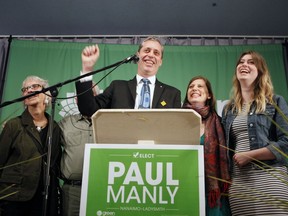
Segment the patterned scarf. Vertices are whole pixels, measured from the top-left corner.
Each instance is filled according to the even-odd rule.
[[[224,133],[219,117],[215,111],[211,112],[209,106],[199,107],[195,107],[189,104],[185,104],[182,108],[189,108],[194,110],[201,115],[205,130],[204,151],[204,158],[206,190],[208,190],[208,203],[211,208],[220,205],[221,193],[227,193],[229,188],[229,184],[209,177],[209,176],[218,178],[226,181],[230,181],[230,178],[228,169],[227,150],[220,145],[225,146],[225,137]]]

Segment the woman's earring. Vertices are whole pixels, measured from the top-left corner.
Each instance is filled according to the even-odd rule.
[[[47,106],[49,104],[49,100],[48,97],[46,97],[44,102]]]

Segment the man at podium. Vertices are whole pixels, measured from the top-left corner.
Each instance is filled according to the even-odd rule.
[[[140,45],[137,54],[139,58],[138,62],[137,73],[135,77],[129,81],[119,80],[112,81],[110,85],[105,89],[103,93],[94,97],[91,88],[92,77],[86,77],[76,83],[76,88],[78,96],[78,106],[82,115],[91,116],[99,109],[107,109],[111,108],[118,109],[158,108],[181,108],[181,95],[180,91],[174,87],[165,84],[159,81],[156,77],[159,68],[162,64],[163,53],[164,49],[158,37],[147,37]],[[100,51],[97,45],[92,45],[84,48],[82,52],[82,69],[81,74],[85,74],[92,71],[100,55]],[[142,104],[144,101],[144,107]]]

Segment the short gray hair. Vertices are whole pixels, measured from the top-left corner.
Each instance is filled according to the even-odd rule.
[[[164,51],[164,47],[161,42],[160,38],[155,36],[150,36],[148,37],[142,41],[143,42],[139,45],[138,50],[139,53],[142,47],[143,47],[143,43],[145,43],[147,41],[154,41],[158,42],[161,46],[161,59],[163,59]]]
[[[44,87],[42,88],[48,88],[49,86],[48,80],[46,80],[37,76],[33,75],[26,77],[22,83],[22,88],[26,86],[24,85],[29,81],[35,81],[42,86]],[[45,102],[46,103],[46,109],[51,103],[51,99],[51,95],[50,91],[49,91],[45,93],[46,95],[46,99],[45,101],[47,100],[49,101],[47,103]],[[50,96],[47,96],[48,95],[50,95]]]

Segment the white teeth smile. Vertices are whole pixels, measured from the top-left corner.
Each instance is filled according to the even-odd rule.
[[[198,93],[193,93],[192,96],[202,96]]]
[[[148,60],[144,61],[149,64],[153,64],[153,62]]]
[[[245,70],[240,70],[241,73],[247,73],[245,74],[251,73],[249,71]]]

